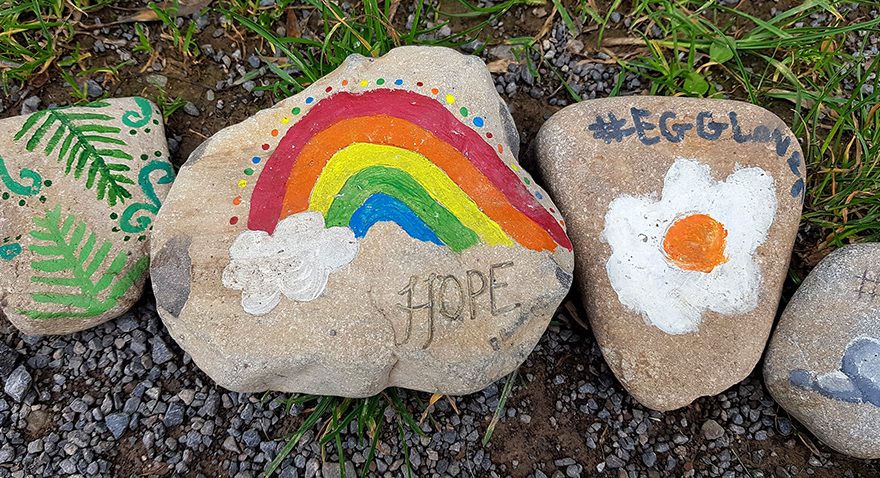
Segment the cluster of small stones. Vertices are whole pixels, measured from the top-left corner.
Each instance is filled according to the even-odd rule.
[[[8,385],[12,370],[23,370],[27,378],[23,393],[13,397],[7,389],[0,401],[0,477],[174,475],[245,478],[258,476],[284,443],[279,438],[301,423],[302,408],[295,407],[286,415],[280,393],[261,403],[261,394],[234,394],[216,386],[172,343],[151,306],[144,303],[129,314],[88,331],[64,337],[37,339],[22,336],[3,325],[3,374]],[[837,476],[852,476],[847,463],[827,454],[797,465],[772,450],[792,450],[799,446],[792,423],[782,415],[755,377],[718,396],[699,400],[692,409],[662,414],[639,407],[613,378],[593,340],[560,315],[523,367],[489,447],[482,447],[480,442],[499,401],[503,380],[476,394],[456,399],[457,414],[446,401],[438,402],[422,429],[426,436],[405,432],[413,476],[461,477],[482,476],[587,477],[601,472],[619,477],[708,476],[730,478],[750,473],[753,478],[807,476],[822,472]],[[339,477],[332,444],[327,451],[328,463],[323,463],[317,438],[311,430],[282,465],[280,477]],[[398,477],[406,468],[393,408],[385,409],[385,431],[371,476]],[[353,428],[343,435],[348,471],[361,470],[368,451]],[[520,436],[526,430],[546,447],[523,446],[522,440],[505,441],[505,436]],[[555,367],[567,357],[584,357],[580,364]]]

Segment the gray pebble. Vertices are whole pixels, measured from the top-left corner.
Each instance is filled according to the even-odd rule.
[[[22,401],[32,382],[32,378],[29,372],[24,365],[19,365],[12,373],[7,376],[4,386],[4,392],[11,397],[14,401],[18,402]]]

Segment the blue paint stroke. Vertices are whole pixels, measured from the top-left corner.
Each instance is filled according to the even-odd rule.
[[[348,225],[358,238],[362,238],[375,223],[386,221],[396,223],[412,238],[427,242],[431,242],[441,246],[444,245],[434,232],[412,211],[401,201],[391,196],[381,193],[377,193],[368,198],[352,215]]]
[[[851,342],[847,347],[843,356],[840,369],[830,372],[818,375],[802,369],[793,370],[790,374],[789,379],[792,384],[800,388],[817,392],[826,397],[836,400],[849,403],[868,403],[880,408],[880,340],[872,337],[859,337]]]
[[[790,193],[793,198],[797,198],[799,196],[803,193],[805,187],[803,179],[798,179],[792,186]]]
[[[22,253],[22,248],[20,244],[15,243],[0,246],[0,259],[10,261]]]

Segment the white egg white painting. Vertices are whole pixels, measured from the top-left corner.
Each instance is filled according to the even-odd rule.
[[[696,160],[678,157],[667,172],[661,194],[638,197],[624,194],[612,201],[606,214],[602,239],[609,244],[612,254],[606,265],[607,274],[621,304],[643,316],[647,323],[669,334],[685,334],[697,331],[706,311],[729,315],[745,313],[756,308],[762,275],[754,257],[756,249],[767,240],[769,229],[776,216],[777,204],[773,177],[760,167],[739,168],[722,181],[713,180],[709,167]]]

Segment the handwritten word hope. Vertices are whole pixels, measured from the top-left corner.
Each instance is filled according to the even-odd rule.
[[[506,303],[502,305],[499,290],[508,287],[507,283],[501,281],[499,277],[503,270],[514,265],[511,261],[491,265],[485,273],[475,269],[467,270],[462,276],[431,273],[425,277],[413,275],[406,286],[397,294],[404,297],[404,303],[396,306],[406,314],[406,329],[402,340],[396,345],[403,345],[409,341],[413,333],[413,323],[415,319],[423,324],[424,333],[427,337],[421,348],[426,349],[432,342],[435,328],[435,319],[441,317],[449,321],[463,320],[467,318],[471,320],[477,319],[479,301],[488,301],[489,309],[492,316],[504,315],[520,307],[520,303]]]

